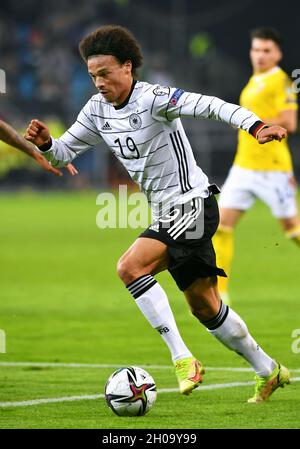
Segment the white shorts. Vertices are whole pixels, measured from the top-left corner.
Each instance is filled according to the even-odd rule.
[[[297,216],[296,189],[292,182],[292,173],[273,171],[259,171],[242,168],[238,166],[233,166],[230,171],[228,176],[222,188],[219,200],[219,207],[242,210],[248,210],[253,204],[257,197],[270,207],[273,215],[277,218],[287,218]]]

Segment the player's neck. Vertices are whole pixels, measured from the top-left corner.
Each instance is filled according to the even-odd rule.
[[[114,108],[116,109],[120,109],[127,105],[128,103],[134,88],[135,84],[136,84],[136,80],[132,79],[132,82],[129,89],[127,89],[124,93],[118,100],[118,102],[113,104]]]
[[[259,70],[253,69],[253,74],[254,76],[258,76],[267,75],[277,71],[279,68],[278,64],[265,70]]]

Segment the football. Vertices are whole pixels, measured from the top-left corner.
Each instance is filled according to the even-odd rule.
[[[117,370],[110,376],[105,386],[105,397],[107,404],[116,415],[121,416],[142,416],[146,414],[154,404],[157,396],[156,385],[152,376],[142,368],[133,366],[129,367],[124,367]]]

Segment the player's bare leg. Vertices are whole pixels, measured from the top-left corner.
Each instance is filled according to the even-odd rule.
[[[166,294],[162,288],[153,277],[153,275],[168,268],[168,257],[167,246],[163,243],[157,240],[148,238],[139,238],[135,242],[121,258],[117,268],[118,274],[134,298],[138,307],[149,322],[160,334],[170,349],[172,359],[175,365],[176,374],[178,378],[181,393],[188,394],[202,381],[201,372],[201,365],[193,356],[182,339],[179,332]]]
[[[244,213],[244,211],[235,209],[224,208],[220,208],[220,223],[217,231],[213,238],[213,244],[216,252],[217,266],[221,267],[226,273],[228,277],[218,277],[218,288],[223,301],[227,304],[230,304],[228,288],[229,280],[234,249],[234,245],[233,232],[236,225],[239,221]]]
[[[167,245],[158,240],[146,238],[138,238],[122,256],[118,262],[117,271],[119,276],[126,286],[139,277],[146,274],[155,274],[168,268],[168,260]]]
[[[292,240],[298,245],[300,246],[300,220],[298,216],[293,217],[281,219],[279,220],[282,227],[285,233],[286,237]]]
[[[217,280],[215,276],[208,278],[199,278],[184,291],[185,296],[192,312],[207,329],[213,335],[228,348],[234,351],[246,359],[256,372],[256,382],[255,395],[247,402],[257,403],[265,401],[280,386],[289,383],[289,373],[287,369],[274,361],[269,355],[264,352],[250,334],[246,325],[239,315],[221,301],[217,286]]]
[[[220,296],[216,287],[217,281],[216,277],[209,277],[207,278],[199,278],[188,287],[184,292],[186,298],[192,313],[195,316],[201,321],[206,321],[210,320],[215,317],[218,313],[220,308]]]
[[[245,211],[237,209],[223,208],[219,208],[220,214],[220,224],[227,227],[234,228],[245,212]]]

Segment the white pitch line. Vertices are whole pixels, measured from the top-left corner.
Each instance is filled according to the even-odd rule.
[[[97,399],[104,398],[104,394],[100,394],[96,395],[90,395],[72,396],[56,398],[50,398],[31,400],[15,402],[0,402],[0,408],[11,407],[17,407],[38,405],[43,404],[65,402],[70,402],[82,400],[93,400]],[[218,384],[204,385],[194,391],[196,392],[200,392],[204,390],[212,390],[229,388],[249,386],[253,385],[256,383],[251,381],[252,382],[237,382]],[[167,393],[178,393],[178,388],[165,388],[158,390],[158,394]],[[300,381],[300,377],[291,378],[291,381],[294,382]]]
[[[102,368],[100,369],[109,368],[119,368],[123,366],[131,366],[127,363],[123,364],[122,363],[116,364],[101,364],[79,363],[72,363],[50,362],[0,362],[0,366],[13,367],[19,367],[17,366],[24,367],[56,367],[79,368]],[[172,369],[172,365],[137,365],[145,368],[154,369]]]
[[[91,368],[95,369],[115,368],[119,368],[123,366],[132,366],[128,363],[122,364],[102,364],[80,363],[73,363],[51,362],[0,362],[0,366],[7,367],[45,367],[55,367],[78,368]],[[205,370],[216,371],[221,371],[244,372],[253,372],[253,368],[241,367],[210,367],[205,366]],[[146,369],[173,369],[172,365],[153,365],[133,364],[136,366],[140,366]],[[289,369],[289,371],[294,372],[300,372],[300,368],[298,369]]]
[[[69,402],[83,400],[91,400],[100,398],[104,398],[104,394],[100,394],[96,395],[90,395],[72,396],[56,398],[48,398],[31,400],[15,402],[0,402],[0,407],[13,407],[30,406],[42,404],[54,403],[65,402]]]

